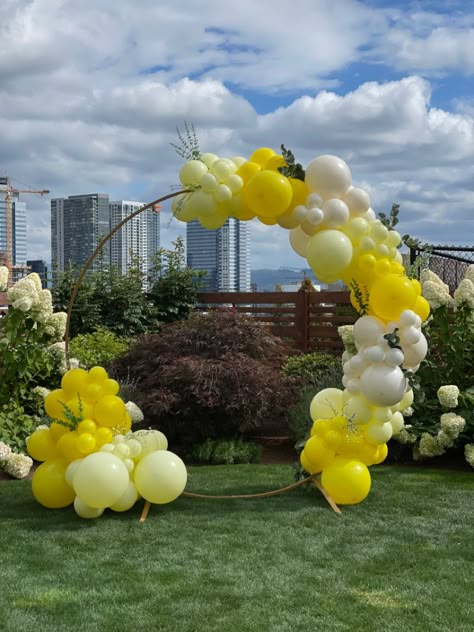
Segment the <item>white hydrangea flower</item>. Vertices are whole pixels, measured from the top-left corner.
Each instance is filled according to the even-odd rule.
[[[445,452],[445,448],[440,445],[437,438],[425,432],[421,436],[418,448],[419,454],[422,457],[429,458],[441,455]]]
[[[41,397],[45,398],[51,391],[45,387],[40,386],[36,386],[33,390],[34,393]]]
[[[339,327],[338,328],[338,333],[342,341],[346,351],[353,354],[357,354],[353,332],[353,325],[344,325]]]
[[[435,310],[442,306],[449,305],[452,303],[452,299],[448,291],[441,286],[431,281],[427,281],[426,283],[422,284],[422,293],[423,297],[427,300],[433,310]]]
[[[38,294],[38,300],[34,307],[34,313],[33,318],[38,322],[43,323],[47,322],[53,313],[52,296],[50,290],[44,289],[46,290],[41,290]]]
[[[7,293],[8,299],[12,304],[17,300],[24,298],[28,298],[33,304],[37,302],[38,298],[38,290],[36,286],[35,281],[27,276],[21,279],[12,286]]]
[[[411,417],[414,413],[413,407],[409,406],[403,410],[402,413],[403,417]]]
[[[144,415],[140,408],[133,402],[130,401],[126,403],[126,409],[131,419],[133,424],[139,423],[144,420]]]
[[[439,276],[435,273],[428,269],[426,269],[421,271],[420,276],[420,282],[422,286],[428,282],[433,283],[441,288],[443,288],[445,292],[449,293],[449,286],[443,282]]]
[[[465,458],[469,465],[474,468],[474,444],[466,444],[464,450],[464,452]]]
[[[443,385],[438,389],[437,394],[438,399],[442,407],[447,408],[456,408],[458,405],[459,388],[455,385]]]
[[[7,289],[9,274],[8,268],[5,266],[0,266],[0,291],[4,292]]]
[[[67,316],[67,312],[57,312],[52,314],[47,322],[47,327],[51,326],[54,331],[54,336],[57,341],[63,340],[66,330]]]
[[[474,282],[469,279],[463,279],[454,293],[454,300],[457,307],[464,303],[468,305],[472,309],[474,309]]]
[[[417,439],[416,435],[413,434],[409,432],[409,431],[406,426],[399,432],[395,435],[393,437],[395,440],[402,444],[407,445],[411,445],[415,443]]]
[[[348,352],[350,351],[345,350],[342,355],[341,361],[343,365],[351,359],[355,354]]]
[[[438,432],[437,437],[438,442],[440,446],[446,449],[451,447],[455,444],[453,438],[442,429]]]
[[[440,416],[441,427],[444,431],[454,439],[457,438],[464,428],[466,423],[464,418],[451,412],[452,413],[446,413]]]
[[[472,265],[469,265],[465,273],[464,278],[470,280],[473,284],[474,282],[474,264],[470,264]]]
[[[32,300],[28,297],[27,296],[23,296],[13,301],[12,306],[15,309],[17,309],[25,313],[30,311],[33,305],[33,304]]]
[[[5,463],[4,468],[5,472],[14,478],[21,479],[27,477],[30,471],[33,464],[33,461],[28,455],[12,453],[9,457]]]
[[[40,276],[35,272],[31,272],[33,273],[28,274],[26,278],[32,280],[35,285],[36,288],[38,292],[41,292],[43,288],[42,289],[42,284]]]
[[[0,442],[0,462],[6,460],[10,455],[12,451],[11,450],[10,446],[9,446],[3,442]]]

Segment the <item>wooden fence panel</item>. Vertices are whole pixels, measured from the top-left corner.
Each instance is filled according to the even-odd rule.
[[[199,303],[196,307],[196,311],[206,311],[210,309],[234,309],[239,313],[246,314],[267,325],[272,333],[290,341],[295,347],[305,353],[320,350],[338,354],[342,352],[343,346],[337,332],[338,326],[354,323],[357,317],[350,303],[349,292],[334,291],[316,292],[301,290],[297,292],[265,292],[237,293],[219,292],[198,294]]]

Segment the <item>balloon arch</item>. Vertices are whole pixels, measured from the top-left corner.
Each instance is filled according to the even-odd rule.
[[[128,221],[144,211],[172,197],[173,216],[186,223],[197,219],[205,229],[220,229],[230,216],[245,222],[255,218],[267,225],[277,225],[289,231],[290,246],[307,261],[319,281],[329,283],[341,280],[351,289],[351,303],[360,315],[353,328],[355,353],[344,358],[343,390],[331,388],[318,392],[309,405],[313,426],[299,459],[308,476],[305,481],[274,491],[234,497],[262,497],[288,491],[311,479],[337,512],[337,504],[357,504],[370,492],[371,479],[368,467],[385,461],[389,439],[404,428],[403,412],[414,402],[409,380],[427,354],[427,342],[420,328],[431,311],[417,280],[408,278],[398,248],[402,242],[398,232],[375,217],[367,191],[353,185],[350,169],[340,157],[329,155],[316,156],[304,170],[282,145],[282,155],[265,146],[255,150],[248,160],[243,157],[222,158],[213,153],[191,154],[178,174],[184,190],[169,194],[142,207],[119,223],[98,245],[81,272],[69,302],[66,335],[67,350],[72,309],[83,278],[103,245]],[[141,520],[145,520],[151,503],[169,503],[180,495],[203,498],[208,496],[184,492],[187,470],[179,457],[168,451],[166,437],[157,431],[131,433],[131,421],[118,394],[118,385],[98,366],[88,372],[72,368],[63,378],[61,387],[45,398],[45,410],[54,422],[29,437],[28,450],[33,457],[44,462],[33,476],[33,494],[46,507],[63,507],[73,502],[79,517],[96,518],[107,506],[119,512],[131,508],[140,496],[146,500]]]

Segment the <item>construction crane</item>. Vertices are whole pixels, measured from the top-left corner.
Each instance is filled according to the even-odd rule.
[[[11,186],[10,178],[7,176],[0,176],[0,193],[5,193],[5,237],[6,243],[5,252],[3,253],[4,265],[8,268],[9,274],[9,285],[11,281],[12,259],[12,198],[13,194],[28,193],[38,194],[42,196],[51,192],[47,190],[18,189]]]

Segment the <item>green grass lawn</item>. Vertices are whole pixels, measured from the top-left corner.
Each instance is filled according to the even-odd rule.
[[[280,496],[257,500],[199,500],[183,498],[168,506],[152,508],[145,524],[138,523],[142,502],[126,514],[109,513],[96,521],[79,520],[71,508],[53,511],[42,508],[32,499],[29,481],[0,483],[0,629],[9,632],[36,630],[40,632],[157,630],[187,632],[293,631],[330,632],[339,630],[397,632],[474,631],[474,538],[473,534],[474,482],[473,473],[380,466],[372,469],[374,486],[367,500],[336,515],[318,492],[312,493],[299,489]],[[263,491],[292,483],[292,470],[288,465],[191,467],[187,491],[231,494]]]

